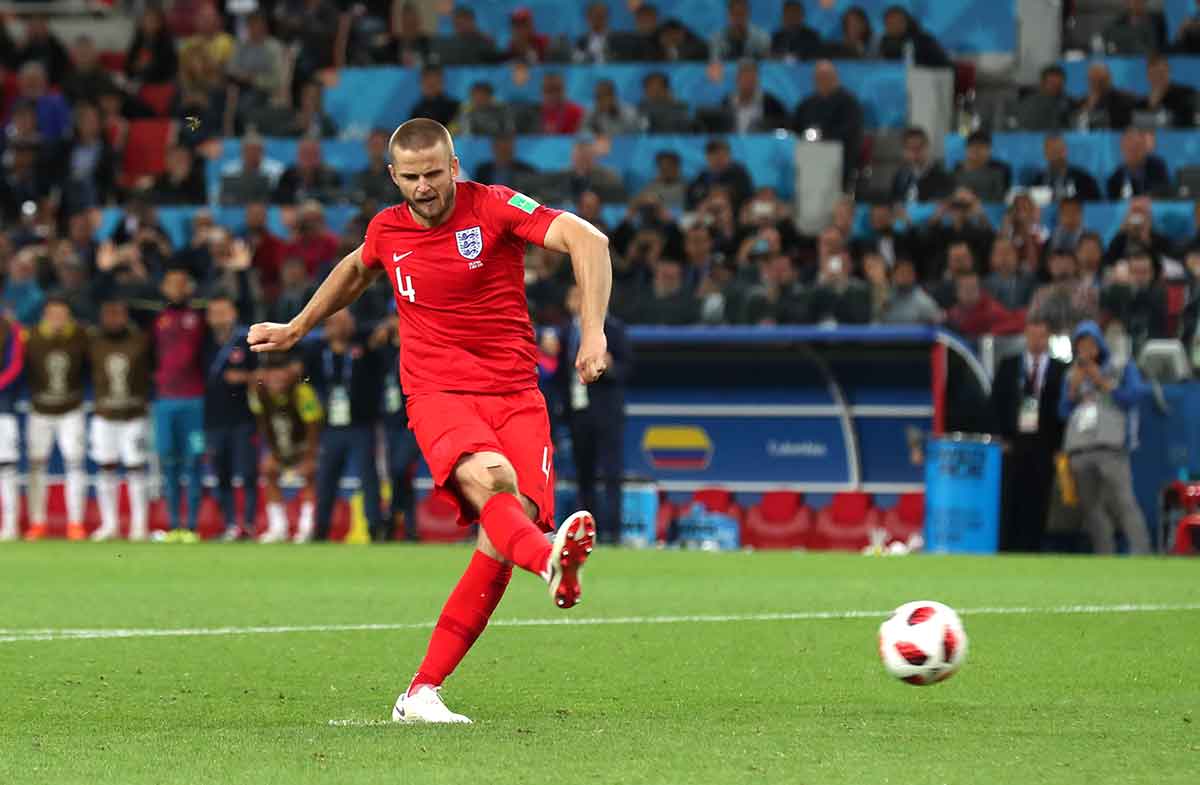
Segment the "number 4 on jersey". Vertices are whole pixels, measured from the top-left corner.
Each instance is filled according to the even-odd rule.
[[[415,291],[413,287],[410,275],[403,275],[401,270],[397,268],[396,273],[398,295],[402,297],[406,297],[411,303],[415,303]]]

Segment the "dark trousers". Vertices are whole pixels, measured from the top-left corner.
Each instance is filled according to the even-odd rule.
[[[388,473],[391,485],[391,517],[393,521],[398,513],[404,512],[405,529],[404,536],[411,541],[416,540],[417,536],[414,505],[415,499],[413,484],[413,469],[420,456],[420,452],[415,436],[405,423],[387,423],[385,426]]]
[[[317,470],[317,510],[315,540],[327,540],[329,535],[333,506],[338,496],[340,481],[343,475],[348,474],[351,466],[359,479],[364,512],[372,537],[379,536],[381,529],[379,477],[375,457],[375,432],[373,426],[353,425],[344,427],[327,427],[322,431],[320,439],[320,453]]]
[[[1054,462],[1054,450],[1038,440],[1017,436],[1004,460],[1003,516],[999,550],[1017,552],[1039,552],[1042,548],[1055,473]]]
[[[233,481],[235,476],[241,478],[244,495],[243,528],[250,533],[254,531],[257,512],[258,486],[258,467],[256,429],[253,422],[206,428],[205,439],[210,468],[216,479],[216,496],[226,527],[237,526]]]
[[[617,542],[620,538],[623,467],[623,442],[624,420],[623,414],[598,412],[588,409],[571,412],[569,416],[579,502],[581,507],[592,512],[596,520],[599,539],[603,542]],[[597,481],[602,478],[604,487],[603,503],[599,506],[596,491]]]

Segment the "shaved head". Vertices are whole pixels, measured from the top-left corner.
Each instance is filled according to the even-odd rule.
[[[415,118],[401,124],[393,133],[388,146],[394,161],[397,151],[424,151],[443,143],[450,156],[454,156],[454,147],[451,135],[444,125],[434,120],[426,118]]]

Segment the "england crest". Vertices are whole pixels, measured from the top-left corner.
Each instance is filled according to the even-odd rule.
[[[455,235],[459,252],[466,259],[476,259],[481,253],[483,248],[481,228],[478,225],[461,231],[457,231]]]

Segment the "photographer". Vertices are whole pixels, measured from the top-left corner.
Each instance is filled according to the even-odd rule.
[[[974,259],[987,258],[995,234],[981,202],[973,192],[965,188],[958,188],[949,199],[939,203],[935,211],[919,232],[920,245],[923,257],[922,281],[929,281],[941,278],[946,265],[948,250],[957,243],[967,243]]]
[[[1150,550],[1146,523],[1134,497],[1129,452],[1136,446],[1137,432],[1136,407],[1148,390],[1134,363],[1119,365],[1111,360],[1109,349],[1096,322],[1085,321],[1076,329],[1073,339],[1075,359],[1064,380],[1059,413],[1067,425],[1063,448],[1068,456],[1086,529],[1098,554],[1115,553],[1114,533],[1118,530],[1124,534],[1131,554],[1145,554]]]

